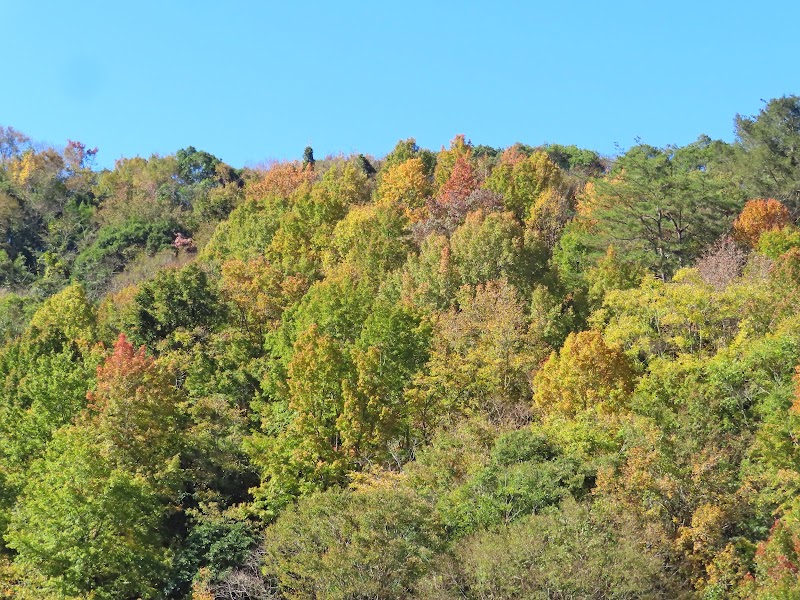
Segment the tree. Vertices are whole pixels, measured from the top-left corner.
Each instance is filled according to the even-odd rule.
[[[600,252],[613,244],[623,259],[638,261],[665,281],[681,266],[689,264],[726,229],[739,205],[736,192],[726,189],[726,182],[715,176],[713,169],[707,168],[710,160],[710,142],[702,140],[684,148],[659,148],[643,145],[634,147],[618,160],[608,178],[597,181],[579,207],[579,218],[586,223],[588,244]]]
[[[360,205],[367,202],[370,192],[370,183],[366,175],[352,163],[340,164],[327,170],[320,181],[314,184],[311,188],[299,189],[296,195],[291,198],[290,210],[283,215],[267,252],[267,257],[275,264],[280,264],[286,273],[302,273],[313,278],[318,277],[321,273],[324,250],[330,244],[330,237],[337,223],[344,218],[351,205]]]
[[[261,340],[266,332],[277,327],[285,309],[301,299],[310,286],[310,282],[301,275],[287,276],[263,257],[256,257],[245,261],[234,259],[227,260],[222,265],[221,295],[235,307],[235,313],[239,319],[239,325],[242,330]]]
[[[563,499],[573,497],[580,499],[586,493],[588,485],[586,467],[573,458],[562,454],[542,433],[531,428],[523,428],[502,434],[495,440],[487,465],[476,470],[461,484],[442,491],[437,503],[442,521],[456,540],[474,532],[509,524],[532,514],[541,512],[551,506],[557,506]]]
[[[317,326],[321,333],[332,337],[345,344],[353,343],[359,337],[376,299],[375,283],[348,265],[344,265],[329,274],[325,279],[312,285],[291,315],[291,325],[293,332],[293,341],[313,324]]]
[[[421,584],[423,597],[438,598],[465,597],[470,599],[497,598],[525,598],[538,599],[563,598],[610,599],[623,600],[636,597],[655,598],[679,597],[681,591],[667,587],[659,570],[659,560],[643,542],[639,524],[633,519],[612,509],[566,501],[558,511],[550,510],[501,528],[481,532],[459,543],[454,549],[455,563],[444,563],[433,576]]]
[[[98,369],[96,387],[86,395],[89,402],[88,426],[92,428],[97,439],[109,447],[108,456],[114,466],[142,475],[152,482],[157,482],[174,469],[174,462],[182,451],[181,426],[180,397],[169,375],[158,366],[153,359],[147,356],[143,346],[137,350],[121,333],[109,357]]]
[[[82,597],[90,594],[99,600],[115,600],[121,598],[159,598],[160,586],[168,565],[168,555],[165,543],[159,532],[163,511],[160,498],[146,480],[125,469],[115,466],[88,427],[68,426],[60,430],[48,448],[47,454],[33,465],[6,537],[8,545],[16,551],[15,563],[23,570],[22,587],[38,597]]]
[[[520,157],[507,158],[494,169],[485,183],[486,188],[502,195],[507,209],[515,214],[520,220],[524,220],[530,216],[530,209],[542,194],[551,190],[558,190],[563,180],[563,175],[560,170],[549,158],[545,152],[535,152],[526,158]]]
[[[394,204],[358,206],[353,207],[334,229],[328,252],[324,260],[327,270],[334,268],[334,264],[344,262],[358,269],[366,275],[380,281],[389,272],[401,266],[412,249],[412,245],[408,231],[408,220],[405,210]]]
[[[755,249],[758,253],[762,254],[773,260],[777,259],[782,255],[794,248],[800,247],[800,229],[793,226],[788,226],[781,229],[767,231],[762,234]]]
[[[522,228],[511,213],[485,213],[479,210],[467,216],[465,222],[452,234],[451,241],[452,256],[463,283],[474,285],[506,277],[522,294],[527,294],[539,275],[543,272],[545,253],[541,245],[535,240],[526,239]]]
[[[372,177],[376,175],[377,171],[370,161],[363,154],[359,154],[357,158],[357,164],[361,169],[367,177]]]
[[[557,189],[549,188],[539,195],[533,204],[529,207],[526,225],[533,235],[544,242],[548,248],[553,248],[559,240],[562,230],[573,216],[573,197]]]
[[[304,149],[303,158],[303,166],[309,168],[313,170],[316,161],[315,161],[312,146],[308,146]]]
[[[552,291],[546,286],[542,284],[536,284],[531,295],[530,314],[530,333],[532,342],[542,354],[542,360],[553,350],[561,347],[569,333],[580,329],[581,320],[576,313],[573,299],[571,294],[561,295]]]
[[[399,206],[409,211],[421,208],[432,191],[423,161],[418,158],[412,158],[404,162],[386,167],[382,170],[377,192],[378,197],[381,201]]]
[[[309,479],[321,481],[323,488],[340,478],[347,463],[343,450],[343,442],[338,426],[338,420],[343,411],[342,382],[348,375],[349,366],[341,345],[334,339],[321,334],[316,326],[312,325],[309,329],[303,332],[296,343],[293,357],[288,369],[289,381],[289,407],[297,415],[292,425],[292,432],[299,443],[299,454],[307,456],[307,463],[314,470],[320,470],[319,478],[311,472]]]
[[[26,343],[37,348],[39,352],[50,350],[58,350],[66,346],[74,346],[86,350],[97,341],[97,326],[95,309],[87,298],[84,288],[79,283],[64,289],[51,297],[33,314],[25,335]]]
[[[392,151],[384,158],[383,165],[383,169],[387,169],[393,166],[417,157],[421,150],[414,138],[409,138],[405,140],[399,140]]]
[[[174,156],[161,157],[154,155],[147,159],[139,157],[118,160],[113,171],[105,171],[99,175],[94,191],[100,202],[100,207],[96,215],[97,221],[103,226],[119,226],[126,222],[138,221],[146,224],[155,221],[176,220],[181,210],[178,188],[178,159]]]
[[[257,170],[246,184],[245,189],[245,197],[249,200],[262,200],[273,197],[287,199],[304,186],[309,185],[316,180],[316,174],[314,170],[299,163],[286,162],[284,163],[275,163],[263,170]]]
[[[536,375],[533,382],[535,405],[546,414],[559,414],[574,415],[585,410],[595,410],[599,412],[613,412],[624,410],[633,388],[635,374],[627,358],[620,349],[607,346],[600,331],[589,330],[581,333],[569,335],[560,351],[552,354]]]
[[[463,156],[459,156],[455,162],[449,177],[440,190],[439,195],[443,198],[450,201],[457,200],[462,200],[466,198],[477,189],[479,184],[475,170],[467,157]]]
[[[300,500],[296,506],[289,509],[265,532],[264,572],[276,579],[284,596],[289,599],[326,598],[343,600],[359,597],[398,599],[417,597],[415,591],[417,581],[426,574],[434,556],[444,545],[441,527],[432,508],[413,492],[402,489],[368,489],[355,492],[333,490]]]
[[[440,422],[470,414],[483,414],[498,421],[512,421],[526,415],[531,393],[528,375],[542,357],[541,350],[530,342],[524,304],[516,290],[504,279],[473,287],[465,286],[458,295],[459,310],[452,309],[441,316],[438,322],[427,368],[415,378],[413,387],[408,393],[412,418],[415,427],[425,438]]]
[[[248,452],[261,474],[261,485],[253,490],[257,508],[267,521],[274,519],[285,505],[298,496],[344,483],[348,472],[352,467],[353,457],[344,449],[341,432],[337,424],[343,410],[342,381],[351,377],[352,367],[342,343],[321,331],[313,324],[300,334],[292,349],[292,357],[287,368],[287,402],[273,404],[265,413],[262,428],[266,433],[256,433],[249,439]]]
[[[355,457],[361,467],[406,458],[412,451],[413,436],[410,411],[405,393],[414,375],[421,370],[427,360],[432,328],[408,308],[382,301],[375,305],[351,353],[355,377],[342,383],[344,401],[342,414],[336,421],[342,433],[343,444]]]
[[[798,572],[800,540],[796,515],[776,519],[769,531],[769,536],[756,546],[754,559],[755,565],[754,572],[749,572],[738,581],[738,589],[733,588],[744,597],[766,600],[770,598],[790,598],[800,593],[800,579]]]
[[[386,171],[390,168],[413,158],[417,158],[422,161],[424,173],[429,178],[433,176],[437,158],[436,154],[429,150],[420,148],[413,137],[408,139],[398,141],[393,150],[385,157],[379,177],[380,179],[384,171]]]
[[[763,318],[752,310],[758,305],[752,303],[764,294],[764,285],[745,282],[720,291],[703,281],[697,271],[687,269],[678,272],[672,282],[666,282],[651,277],[643,279],[639,287],[626,290],[612,290],[606,294],[602,307],[592,317],[592,322],[602,326],[606,339],[611,343],[624,349],[628,355],[644,362],[656,356],[676,356],[682,353],[699,354],[713,352],[730,342],[737,332],[737,323],[750,316],[753,326]]]
[[[451,140],[449,149],[442,147],[436,158],[436,167],[433,175],[435,190],[440,194],[451,176],[454,168],[459,159],[469,160],[472,154],[472,143],[466,140],[464,134],[458,134]]]
[[[597,153],[591,150],[580,148],[574,145],[547,144],[544,149],[552,161],[563,171],[577,173],[581,176],[586,177],[596,177],[602,174],[605,168],[604,162]]]
[[[741,275],[746,262],[747,255],[736,242],[729,236],[725,236],[720,239],[700,257],[695,266],[703,281],[719,289],[723,289]]]
[[[232,211],[226,220],[221,222],[216,228],[211,238],[200,255],[201,259],[219,261],[230,259],[246,260],[265,255],[275,233],[279,229],[281,216],[288,210],[287,202],[276,198],[257,199],[246,200]]]
[[[743,173],[751,197],[772,197],[786,204],[794,218],[798,217],[800,208],[800,96],[785,96],[768,101],[757,116],[747,116],[737,115],[735,120],[737,144],[741,150],[739,170]]]
[[[169,377],[141,350],[136,352],[122,335],[104,364],[98,368],[96,387],[87,395],[91,405],[70,424],[58,429],[43,455],[27,471],[25,485],[10,524],[6,541],[17,552],[16,562],[23,567],[25,585],[34,589],[34,596],[49,590],[68,597],[93,593],[98,598],[157,598],[160,594],[168,564],[166,516],[177,503],[177,493],[181,483],[180,458],[182,443],[178,395]]]
[[[430,313],[448,308],[454,303],[455,295],[460,283],[459,275],[453,260],[449,242],[446,236],[433,234],[423,240],[419,255],[410,254],[400,276],[401,295],[404,300]]]
[[[191,331],[196,328],[211,328],[219,314],[219,302],[205,272],[194,263],[180,270],[168,269],[160,271],[153,280],[142,284],[135,296],[126,319],[128,330],[137,342],[147,344],[154,347],[160,342],[169,340],[179,330]]]
[[[100,353],[96,350],[83,356],[68,348],[58,352],[20,360],[24,373],[17,383],[13,394],[7,394],[0,409],[0,430],[3,440],[0,444],[0,455],[4,459],[0,471],[6,476],[9,489],[25,481],[29,464],[43,452],[54,431],[71,421],[86,405],[86,391],[95,379],[95,370],[100,360]]]
[[[22,333],[37,305],[31,302],[30,298],[10,292],[0,292],[0,346],[4,345]]]
[[[760,236],[764,233],[781,229],[791,223],[789,211],[785,206],[776,200],[770,199],[756,199],[748,201],[733,224],[734,238],[752,248],[757,247]]]
[[[637,287],[646,276],[646,271],[638,264],[632,261],[625,261],[620,259],[613,245],[610,245],[605,254],[597,263],[587,271],[586,276],[589,289],[589,297],[596,307],[600,305],[608,292],[612,290],[623,290]]]
[[[73,264],[73,273],[95,297],[103,293],[112,277],[123,270],[128,263],[144,252],[152,256],[161,250],[170,246],[174,240],[176,230],[182,231],[174,220],[157,218],[147,220],[136,218],[101,227],[92,241],[79,252]]]
[[[0,163],[4,166],[12,160],[22,154],[31,147],[31,141],[28,136],[16,130],[12,127],[6,127],[0,126]]]
[[[428,218],[413,224],[413,234],[419,245],[423,245],[423,240],[432,234],[439,234],[449,236],[463,223],[469,213],[481,210],[485,213],[496,212],[501,212],[503,208],[503,201],[500,195],[485,189],[477,189],[465,197],[449,195],[429,198],[426,204]]]
[[[218,158],[204,151],[198,151],[192,146],[180,150],[176,153],[177,165],[177,173],[184,184],[196,184],[212,178],[217,174],[217,166],[222,162]]]
[[[30,463],[40,456],[55,430],[71,421],[86,405],[86,387],[93,381],[95,368],[102,358],[102,352],[96,345],[97,333],[94,309],[88,302],[82,288],[76,285],[67,288],[47,300],[34,314],[21,336],[10,343],[0,352],[0,479],[3,479],[2,508],[0,512],[0,530],[6,519],[6,511],[27,480]]]

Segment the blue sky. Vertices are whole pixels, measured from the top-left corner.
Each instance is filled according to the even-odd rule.
[[[0,0],[4,56],[0,94],[0,123],[23,131],[35,139],[59,145],[72,138],[99,147],[98,164],[110,167],[119,156],[166,154],[189,145],[209,151],[236,167],[269,159],[299,158],[308,143],[318,156],[358,151],[382,157],[402,138],[415,137],[421,146],[437,149],[461,132],[478,145],[506,146],[518,141],[534,145],[546,142],[576,144],[608,154],[641,140],[656,145],[689,143],[702,133],[732,141],[734,114],[756,114],[766,99],[800,92],[800,39],[795,28],[800,18],[800,3],[787,1],[569,2],[319,2],[193,1],[83,2]]]

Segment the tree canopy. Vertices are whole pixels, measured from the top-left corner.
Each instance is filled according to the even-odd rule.
[[[414,138],[401,139],[387,156],[319,156],[299,143],[297,159],[237,169],[191,145],[170,154],[122,158],[109,170],[94,167],[96,150],[74,140],[59,148],[37,143],[12,127],[0,127],[0,597],[30,599],[400,599],[638,598],[773,599],[800,595],[800,254],[799,97],[771,99],[755,117],[736,116],[733,144],[702,136],[686,146],[635,145],[611,158],[568,144],[477,146],[462,133],[438,151],[421,148]]]

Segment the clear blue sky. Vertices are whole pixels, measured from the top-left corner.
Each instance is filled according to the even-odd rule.
[[[504,146],[520,141],[534,145],[545,142],[572,143],[612,155],[616,143],[628,148],[636,137],[655,145],[691,143],[701,133],[732,141],[734,114],[755,114],[762,105],[760,100],[800,92],[799,2],[794,1],[586,2],[582,1],[456,2],[293,2],[148,0],[131,2],[0,0],[4,60],[0,78],[0,124],[22,130],[35,139],[60,145],[72,138],[100,148],[99,165],[110,166],[119,156],[166,154],[191,144],[237,166],[274,158],[299,158],[308,143],[318,156],[356,151],[382,156],[400,139],[414,136],[421,146],[437,149],[461,132],[477,144]]]

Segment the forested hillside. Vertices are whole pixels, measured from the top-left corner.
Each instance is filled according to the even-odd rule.
[[[27,599],[469,599],[800,598],[800,207],[800,96],[766,102],[758,115],[736,117],[733,144],[704,137],[684,147],[636,145],[613,159],[576,146],[477,146],[460,134],[438,152],[421,148],[409,137],[382,158],[360,155],[316,158],[308,147],[299,160],[238,169],[191,145],[171,155],[119,159],[112,170],[94,168],[95,150],[72,140],[62,149],[39,144],[11,127],[0,132],[0,597]]]

